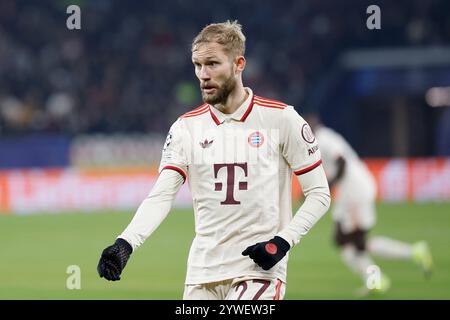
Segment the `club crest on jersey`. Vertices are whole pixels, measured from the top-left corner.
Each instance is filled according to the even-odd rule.
[[[208,141],[208,139],[206,139],[202,142],[199,142],[200,146],[205,149],[205,148],[209,148],[212,144],[214,140]]]
[[[301,132],[303,139],[307,142],[311,144],[314,143],[315,139],[315,137],[309,125],[305,123],[302,127]]]
[[[260,147],[264,142],[264,138],[263,134],[257,131],[252,133],[251,133],[248,138],[248,142],[250,146],[255,147]]]

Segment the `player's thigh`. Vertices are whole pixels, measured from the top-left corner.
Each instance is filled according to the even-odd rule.
[[[333,210],[333,217],[336,222],[339,222],[343,232],[348,233],[352,232],[358,229],[368,230],[374,227],[376,220],[375,203],[370,199],[365,199],[347,199],[337,202]]]
[[[231,289],[226,298],[226,300],[281,300],[284,298],[286,286],[285,283],[278,279],[251,279],[234,283],[231,288]]]
[[[359,204],[358,212],[361,228],[367,230],[373,228],[376,223],[376,211],[375,202],[373,201],[366,201]]]

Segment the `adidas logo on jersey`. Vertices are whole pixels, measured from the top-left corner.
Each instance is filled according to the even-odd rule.
[[[214,140],[209,141],[206,139],[205,138],[204,142],[201,142],[199,143],[202,148],[209,148],[213,142]]]

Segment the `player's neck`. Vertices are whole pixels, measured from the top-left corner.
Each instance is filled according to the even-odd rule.
[[[236,89],[231,92],[225,104],[218,104],[214,106],[220,111],[225,114],[231,114],[235,112],[244,102],[247,98],[249,94],[242,85],[236,87]]]

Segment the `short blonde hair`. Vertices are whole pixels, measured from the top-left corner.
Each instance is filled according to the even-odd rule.
[[[246,39],[242,31],[242,27],[237,20],[233,21],[228,20],[228,21],[221,23],[216,23],[210,24],[204,27],[201,31],[194,39],[192,43],[192,52],[196,50],[200,44],[204,43],[208,43],[215,42],[224,46],[225,50],[227,54],[231,54],[233,58],[245,54],[245,43]]]

